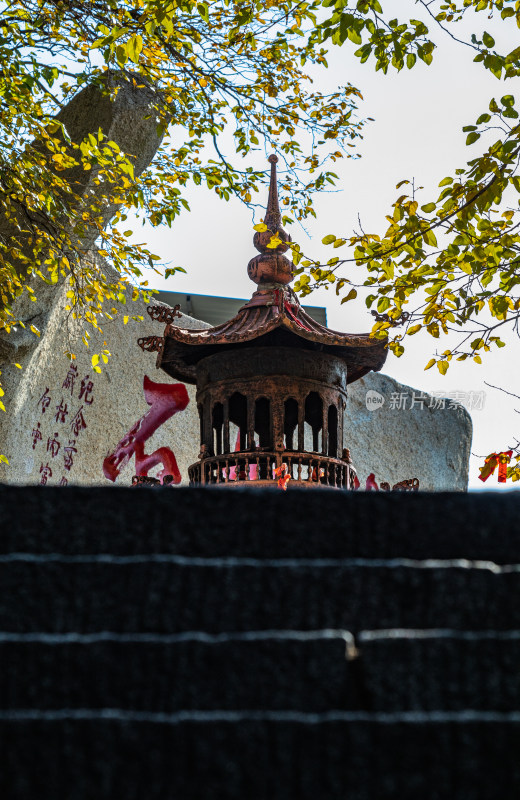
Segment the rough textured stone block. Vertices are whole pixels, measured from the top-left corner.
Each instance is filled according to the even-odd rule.
[[[66,795],[73,800],[86,800],[124,796],[126,800],[163,800],[173,798],[200,800],[207,798],[251,800],[309,800],[354,797],[358,800],[407,800],[447,798],[470,800],[516,800],[520,783],[520,727],[519,723],[481,722],[414,722],[392,724],[366,721],[312,723],[273,721],[244,721],[239,725],[228,722],[198,723],[125,722],[110,720],[0,722],[0,744],[4,753],[10,753],[0,774],[2,796],[11,800],[33,797],[52,799]]]
[[[377,482],[387,481],[392,485],[405,478],[418,477],[422,490],[450,491],[466,489],[472,436],[472,422],[469,413],[461,406],[446,401],[443,408],[439,399],[400,383],[391,377],[381,373],[371,373],[350,386],[346,413],[344,446],[349,447],[358,473],[363,480],[371,473],[375,473]],[[367,398],[375,393],[383,399],[382,404],[367,404]]]
[[[90,554],[109,552],[114,554],[161,553],[207,557],[230,556],[260,558],[282,558],[294,556],[313,558],[460,559],[486,561],[503,564],[520,562],[520,538],[518,534],[518,501],[516,492],[463,494],[455,493],[353,493],[330,490],[283,492],[279,490],[164,488],[154,489],[69,487],[66,492],[54,487],[15,487],[0,485],[0,504],[4,524],[0,544],[0,554],[23,549],[38,553]]]
[[[125,326],[122,316],[103,326],[103,333],[90,331],[90,349],[85,348],[81,340],[84,328],[79,322],[70,320],[65,308],[67,286],[61,286],[57,291],[47,312],[46,324],[36,349],[19,358],[23,368],[21,372],[12,365],[5,368],[6,402],[7,412],[0,421],[1,448],[10,461],[9,466],[0,463],[0,479],[15,484],[36,484],[47,474],[47,486],[57,485],[64,479],[70,484],[109,484],[102,471],[103,460],[132,426],[149,408],[143,395],[143,379],[145,375],[161,383],[172,382],[155,369],[154,355],[142,353],[136,340],[148,332],[148,323],[129,319]],[[188,386],[190,401],[187,409],[169,420],[147,442],[146,453],[166,444],[174,451],[182,474],[186,475],[188,467],[197,458],[199,437],[199,424],[194,390]],[[106,340],[112,354],[100,375],[92,371],[91,356],[104,350]],[[127,314],[144,317],[150,323],[144,303],[140,300],[132,302],[129,295]],[[67,349],[78,354],[73,364],[77,369],[73,386],[64,386],[72,364],[64,354]],[[133,459],[116,482],[129,485],[135,473]],[[204,325],[188,317],[174,320],[186,327]],[[71,426],[78,412],[82,415],[83,423],[76,434]],[[81,396],[82,386],[91,383],[91,391]],[[49,406],[42,412],[42,398],[49,398]]]
[[[172,713],[179,709],[194,710],[237,710],[255,708],[321,712],[331,708],[348,707],[349,680],[344,641],[340,639],[302,641],[274,637],[244,640],[232,636],[228,641],[174,641],[158,638],[103,641],[84,641],[80,643],[29,641],[0,643],[0,708],[103,708],[108,706],[130,710]]]

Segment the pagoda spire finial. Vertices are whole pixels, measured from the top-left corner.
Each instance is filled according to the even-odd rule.
[[[268,159],[271,166],[271,173],[268,200],[264,222],[270,230],[274,232],[281,228],[281,214],[279,206],[277,182],[277,178],[276,165],[279,159],[275,154],[271,154]]]
[[[264,222],[268,229],[256,232],[253,241],[254,245],[261,255],[257,256],[250,261],[248,267],[248,275],[256,284],[267,283],[289,284],[293,278],[292,272],[293,264],[282,254],[289,249],[288,243],[291,239],[290,235],[285,232],[281,226],[282,219],[279,205],[277,183],[276,165],[279,159],[275,154],[271,154],[268,159],[271,166],[271,172],[268,199]],[[269,246],[274,235],[281,241],[274,247]]]

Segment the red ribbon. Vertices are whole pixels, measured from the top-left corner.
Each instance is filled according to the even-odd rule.
[[[498,483],[505,483],[507,479],[507,466],[510,462],[512,455],[512,450],[497,453],[492,453],[486,458],[484,466],[480,468],[480,472],[479,479],[485,482],[494,472],[498,464]]]
[[[367,491],[372,490],[379,491],[379,487],[376,481],[375,480],[375,475],[376,474],[372,473],[367,477],[365,490]]]
[[[375,479],[375,473],[370,473],[366,480],[365,490],[368,491],[372,490],[379,491],[379,487]],[[360,482],[356,474],[354,477],[354,487],[353,485],[354,490],[358,490],[360,487]]]
[[[284,301],[284,307],[286,311],[296,324],[303,329],[310,332],[310,329],[302,323],[299,319],[294,313],[288,301]]]
[[[278,487],[285,491],[287,490],[287,484],[291,478],[287,471],[287,465],[284,463],[282,463],[281,467],[276,468],[274,472],[276,478],[278,478]]]

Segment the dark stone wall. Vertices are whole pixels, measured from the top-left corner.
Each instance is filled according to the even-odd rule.
[[[520,790],[520,538],[518,493],[476,494],[403,494],[241,490],[28,488],[0,487],[1,530],[0,541],[0,797],[7,798],[166,800],[229,798],[240,800],[433,799],[489,800],[517,798]]]

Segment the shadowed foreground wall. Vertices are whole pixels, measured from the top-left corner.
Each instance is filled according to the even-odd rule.
[[[2,530],[0,538],[0,795],[4,798],[166,800],[229,798],[247,800],[431,798],[471,800],[517,798],[520,788],[520,547],[518,494],[341,494],[330,491],[292,492],[242,490],[29,488],[0,487]]]

